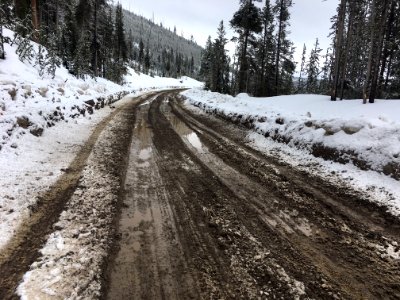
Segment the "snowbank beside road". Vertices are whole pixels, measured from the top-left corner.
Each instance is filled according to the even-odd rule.
[[[360,191],[365,199],[382,206],[395,216],[400,216],[400,187],[399,183],[400,149],[400,101],[392,100],[379,100],[374,104],[363,105],[360,100],[331,102],[329,97],[314,95],[302,95],[267,98],[253,98],[243,94],[233,97],[200,90],[190,90],[182,93],[187,99],[188,106],[196,110],[200,109],[251,129],[247,137],[250,146],[300,170],[321,177],[337,186],[347,186]]]
[[[157,90],[175,87],[198,87],[203,84],[186,76],[180,79],[153,77],[138,73],[129,68],[125,80],[125,85],[119,85],[102,78],[88,78],[84,80],[73,77],[64,67],[57,68],[54,79],[48,76],[41,77],[35,66],[28,62],[21,62],[16,53],[16,47],[6,44],[7,60],[0,60],[0,232],[0,249],[6,244],[24,219],[29,217],[30,211],[35,208],[39,195],[55,182],[66,169],[96,126],[114,110],[109,104],[119,100],[125,95],[138,96],[150,90]],[[11,37],[13,33],[4,28],[5,35]],[[130,100],[126,98],[123,103]]]
[[[190,103],[204,110],[235,122],[240,123],[273,140],[285,143],[292,147],[306,150],[315,156],[342,163],[351,163],[364,170],[372,170],[385,173],[398,180],[400,179],[400,101],[392,100],[379,100],[374,104],[363,105],[360,101],[329,101],[329,97],[316,95],[304,95],[284,96],[269,98],[252,98],[244,94],[234,97],[198,90],[192,90],[182,93],[189,99]]]
[[[34,62],[21,62],[16,52],[16,46],[5,44],[6,60],[0,60],[0,149],[9,147],[14,148],[18,147],[18,139],[27,132],[39,137],[46,128],[54,126],[59,121],[70,121],[78,117],[90,115],[96,110],[112,103],[120,99],[128,93],[137,93],[145,90],[175,87],[198,87],[203,84],[188,77],[183,77],[179,79],[169,78],[153,77],[135,72],[132,68],[128,68],[128,73],[124,79],[125,83],[121,86],[103,78],[86,78],[86,80],[79,79],[68,73],[68,70],[63,67],[57,68],[53,79],[50,75],[40,76]],[[4,28],[4,35],[12,38],[13,32]],[[37,44],[32,43],[35,49]]]

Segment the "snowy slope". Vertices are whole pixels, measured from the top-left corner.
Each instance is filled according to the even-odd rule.
[[[0,232],[0,249],[4,246],[36,203],[39,193],[51,186],[69,165],[91,133],[94,127],[114,110],[109,104],[121,99],[125,95],[139,95],[151,90],[175,87],[199,87],[203,84],[186,76],[180,79],[153,77],[138,73],[130,68],[124,85],[119,85],[101,78],[81,80],[74,77],[64,68],[57,69],[55,78],[47,77],[40,77],[38,71],[31,63],[21,62],[15,52],[15,47],[6,44],[7,60],[0,60]],[[5,28],[4,33],[11,37],[13,33]],[[126,98],[123,103],[130,100]],[[118,106],[118,102],[112,105]]]
[[[85,80],[74,78],[64,67],[58,68],[54,79],[47,75],[40,77],[34,63],[21,62],[15,52],[16,48],[6,44],[5,48],[7,55],[6,60],[0,60],[0,150],[5,147],[15,146],[15,139],[25,133],[29,132],[35,135],[41,135],[43,130],[54,125],[58,120],[73,119],[81,115],[91,114],[93,110],[120,99],[125,94],[146,89],[153,89],[171,87],[190,87],[201,86],[201,83],[187,77],[179,79],[152,77],[138,73],[128,68],[128,74],[125,78],[125,85],[119,85],[102,78],[89,78]],[[12,37],[13,33],[5,28],[4,32],[6,36]],[[35,50],[37,45],[33,44]]]
[[[317,95],[304,95],[284,96],[268,98],[252,98],[245,94],[240,94],[235,97],[195,89],[182,93],[188,100],[188,104],[198,107],[208,113],[214,114],[233,122],[244,125],[251,130],[248,137],[254,147],[277,156],[283,160],[296,165],[310,166],[310,164],[317,163],[326,170],[326,176],[335,177],[331,174],[340,174],[340,178],[347,182],[351,181],[356,187],[370,192],[372,199],[389,207],[396,214],[400,214],[400,186],[398,182],[400,178],[400,100],[379,100],[374,104],[363,105],[361,100],[353,100],[332,102],[329,97]]]
[[[375,104],[364,105],[359,101],[347,101],[331,102],[327,96],[307,95],[284,96],[269,98],[252,98],[242,94],[235,98],[198,90],[192,90],[184,93],[192,103],[203,108],[208,111],[216,110],[216,113],[241,123],[247,124],[258,132],[273,139],[283,141],[291,146],[316,152],[321,151],[320,156],[331,156],[331,159],[345,162],[350,161],[363,168],[387,172],[399,180],[400,174],[389,172],[388,165],[393,164],[400,165],[400,101],[390,100],[378,100]],[[333,149],[339,152],[337,157],[328,150]]]

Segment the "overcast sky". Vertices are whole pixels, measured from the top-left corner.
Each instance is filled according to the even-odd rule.
[[[188,39],[192,34],[199,45],[204,46],[208,36],[215,38],[218,25],[222,19],[226,25],[228,30],[229,37],[234,33],[229,28],[229,22],[233,16],[234,12],[238,10],[239,4],[239,0],[132,0],[119,0],[124,8],[150,19],[154,18],[156,23],[162,22],[165,27],[173,29],[176,25],[178,35],[182,33]],[[325,52],[327,47],[329,47],[330,41],[327,37],[331,26],[330,19],[335,13],[339,0],[294,0],[294,4],[290,11],[291,13],[291,33],[290,37],[296,47],[296,61],[300,60],[303,45],[305,42],[309,51],[318,36],[321,46]],[[229,50],[234,51],[234,46],[228,45]],[[271,4],[276,2],[271,0]]]

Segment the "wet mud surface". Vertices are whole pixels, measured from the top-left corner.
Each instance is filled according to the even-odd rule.
[[[325,184],[322,178],[315,178],[284,165],[247,147],[244,131],[221,120],[191,112],[184,107],[175,92],[161,94],[138,108],[125,185],[126,190],[119,225],[118,250],[111,268],[107,299],[242,299],[400,299],[400,228],[398,220],[363,199],[357,192]]]
[[[82,186],[82,176],[90,176],[84,172],[91,152],[98,151],[99,161],[107,166],[115,179],[115,200],[95,215],[110,221],[97,220],[104,234],[94,237],[90,242],[115,246],[97,261],[103,272],[95,276],[101,278],[103,299],[400,299],[400,221],[366,200],[357,192],[326,183],[323,178],[313,177],[276,161],[273,157],[259,153],[247,146],[246,130],[213,117],[195,113],[184,106],[177,91],[164,91],[143,97],[120,109],[99,125],[66,174],[49,190],[7,248],[0,254],[0,299],[17,298],[14,292],[23,275],[40,255],[40,249],[62,213],[75,196],[74,209],[79,212],[81,199],[76,196]],[[97,140],[107,126],[109,132],[106,143]],[[96,189],[92,188],[90,198],[97,200]],[[105,148],[106,156],[98,149],[103,143]]]

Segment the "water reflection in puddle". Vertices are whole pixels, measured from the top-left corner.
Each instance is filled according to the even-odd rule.
[[[151,157],[152,152],[152,148],[150,147],[146,147],[148,148],[143,148],[145,149],[140,150],[139,155],[139,159],[144,160],[144,161],[150,159]]]
[[[165,115],[172,125],[172,126],[177,133],[181,136],[186,144],[189,144],[197,150],[198,152],[203,153],[208,153],[207,149],[203,144],[200,139],[197,133],[195,132],[190,128],[180,119],[174,114],[171,111],[167,103],[165,102],[164,102],[161,108],[161,109]]]
[[[202,151],[202,144],[198,136],[195,132],[193,132],[189,134],[184,136],[189,142],[192,146],[196,148],[197,150]]]

